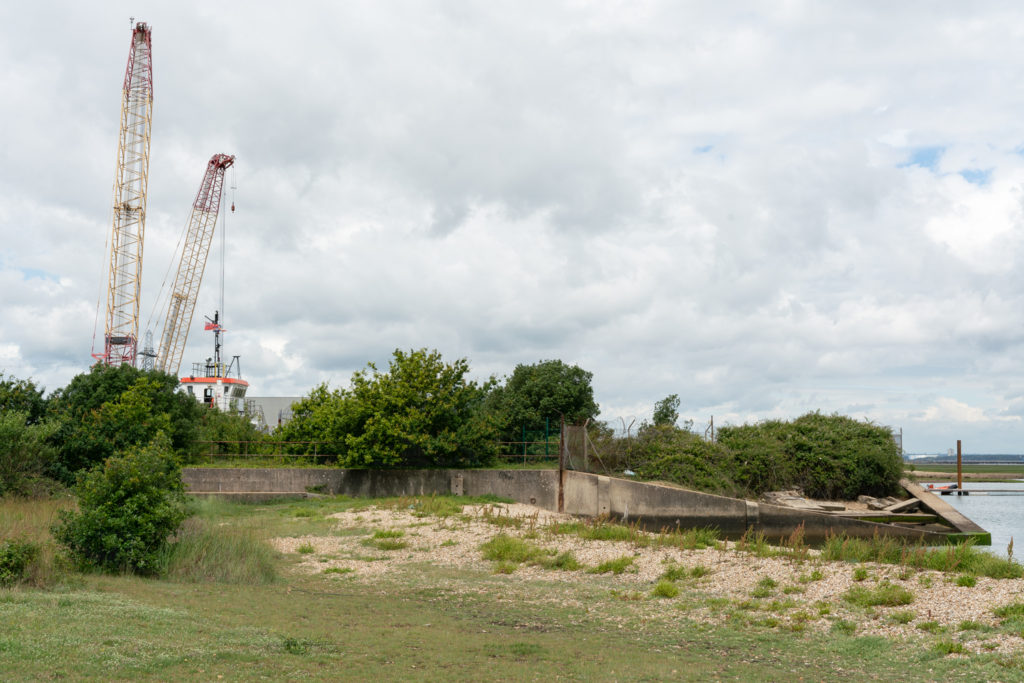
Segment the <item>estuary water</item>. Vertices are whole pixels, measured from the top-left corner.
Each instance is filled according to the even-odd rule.
[[[992,534],[992,546],[986,550],[1005,557],[1010,539],[1014,538],[1015,547],[1014,558],[1020,560],[1024,559],[1024,483],[1010,483],[998,482],[976,483],[965,479],[963,489],[972,493],[966,496],[942,496],[942,500],[946,501],[967,517]]]

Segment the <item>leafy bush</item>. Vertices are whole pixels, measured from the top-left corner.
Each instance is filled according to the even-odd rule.
[[[838,415],[823,415],[815,411],[790,422],[773,420],[751,425],[720,428],[717,442],[706,442],[701,436],[669,424],[642,426],[634,438],[616,437],[607,426],[596,428],[591,435],[604,460],[633,470],[643,479],[668,481],[699,490],[728,495],[758,496],[766,491],[799,488],[811,497],[852,499],[862,494],[881,496],[897,492],[902,471],[901,455],[888,428]]]
[[[664,426],[649,426],[641,430],[631,447],[627,460],[634,471],[643,479],[668,481],[695,489],[728,495],[742,493],[732,477],[735,469],[734,455],[729,449],[718,443],[708,442],[691,432],[668,425]]]
[[[84,568],[97,568],[108,571],[130,571],[149,574],[159,571],[161,552],[187,515],[180,472],[174,461],[166,438],[158,438],[149,446],[131,451],[122,456],[112,457],[80,476],[74,490],[78,497],[78,511],[60,511],[60,520],[53,528],[54,538],[69,550],[72,557]]]
[[[39,557],[41,549],[39,544],[23,539],[6,539],[0,542],[0,587],[7,587],[19,582],[24,578],[29,567]]]
[[[813,411],[791,422],[771,421],[737,427],[724,427],[719,430],[718,442],[736,453],[736,482],[750,492],[756,493],[787,488],[801,488],[810,497],[852,499],[862,494],[882,496],[898,491],[902,468],[901,454],[888,428],[834,414],[829,416]]]

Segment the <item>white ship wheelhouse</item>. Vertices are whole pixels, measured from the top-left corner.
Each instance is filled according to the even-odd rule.
[[[252,410],[244,397],[250,384],[241,377],[239,356],[234,356],[230,364],[223,363],[221,359],[221,335],[224,331],[219,321],[219,312],[215,312],[213,319],[208,318],[204,330],[214,332],[214,355],[203,362],[192,363],[192,374],[180,378],[179,382],[184,391],[201,403],[208,407],[215,407],[223,412],[235,414],[243,414]]]

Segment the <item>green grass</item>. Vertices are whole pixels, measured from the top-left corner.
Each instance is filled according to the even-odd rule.
[[[652,591],[652,596],[662,598],[675,598],[679,593],[679,589],[674,582],[662,578],[656,585]]]
[[[162,554],[163,576],[172,581],[195,583],[226,583],[248,585],[272,583],[277,577],[276,552],[251,529],[226,526],[218,526],[200,518],[193,518],[185,522],[179,530],[175,542],[168,546]]]
[[[674,599],[652,600],[627,577],[613,594],[606,582],[581,574],[568,580],[523,580],[486,572],[409,564],[367,582],[342,568],[312,574],[293,572],[295,561],[267,549],[277,579],[221,581],[206,576],[195,580],[76,574],[49,591],[24,588],[0,592],[0,677],[10,681],[62,678],[77,680],[333,680],[344,679],[477,681],[499,677],[511,681],[548,680],[554,673],[568,680],[789,680],[795,671],[808,680],[832,680],[838,671],[848,680],[1011,680],[1024,671],[1021,655],[973,654],[964,658],[943,658],[926,642],[857,636],[859,612],[841,611],[850,628],[833,625],[834,632],[820,633],[808,625],[823,609],[781,599],[746,612],[748,620],[724,620],[734,609],[732,601],[699,592],[699,583],[688,584]],[[209,507],[190,522],[189,534],[228,533],[266,548],[265,539],[314,523],[341,507],[365,506],[367,501],[302,501],[322,515],[295,515],[294,503]],[[1024,615],[1024,604],[1001,607],[996,616],[1008,622]],[[525,556],[556,563],[559,555],[526,547]],[[717,615],[712,622],[691,619],[692,608]],[[190,564],[207,565],[197,552]]]
[[[758,581],[758,582],[751,594],[752,597],[757,598],[764,598],[773,595],[778,584],[775,580],[769,577],[764,577]]]
[[[860,585],[853,586],[842,596],[845,601],[861,607],[888,606],[898,606],[910,604],[914,599],[913,593],[901,586],[882,581],[878,586],[871,587]]]
[[[896,624],[908,624],[916,618],[916,612],[907,610],[893,612],[889,616],[890,621]]]
[[[828,561],[843,561],[855,563],[874,562],[894,564],[917,569],[928,569],[950,573],[955,572],[1000,579],[1024,577],[1024,566],[1009,558],[1001,558],[976,548],[971,540],[939,548],[929,548],[920,543],[906,543],[899,540],[881,536],[868,539],[854,538],[843,536],[829,536],[821,547],[821,559]]]
[[[618,576],[634,565],[635,558],[632,556],[621,556],[621,557],[603,562],[592,568],[587,570],[589,573],[596,574],[612,573]]]

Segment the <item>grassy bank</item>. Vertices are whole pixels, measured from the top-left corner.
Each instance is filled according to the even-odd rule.
[[[0,591],[0,678],[150,679],[371,678],[386,680],[619,680],[790,679],[794,670],[807,679],[1002,680],[1024,677],[1024,654],[972,647],[1024,628],[1015,609],[967,623],[931,621],[924,580],[971,592],[959,583],[971,550],[961,551],[945,574],[916,569],[910,556],[895,557],[892,571],[853,554],[865,548],[836,544],[834,562],[817,557],[795,535],[785,547],[770,546],[756,536],[726,547],[711,530],[652,535],[613,524],[510,516],[496,507],[464,512],[462,499],[439,497],[372,501],[336,498],[253,506],[206,501],[184,531],[193,549],[165,579],[68,574],[42,590],[26,587]],[[223,553],[270,558],[274,576],[242,581],[216,572],[179,570],[223,564]],[[49,512],[32,515],[28,503],[17,526],[21,535],[44,540]],[[764,574],[736,593],[722,593],[714,585],[734,564],[741,574]],[[878,625],[901,621],[921,624],[920,637],[891,639],[875,634]],[[833,598],[811,597],[815,590],[838,577],[851,577],[862,590],[836,590]],[[432,553],[451,543],[454,553],[474,562],[444,565]],[[240,550],[224,551],[224,536],[202,539],[212,529],[226,529],[229,538],[243,539]],[[268,553],[270,540],[295,550]],[[11,508],[0,502],[0,519],[9,519]],[[586,554],[598,546],[606,554],[597,559]]]

